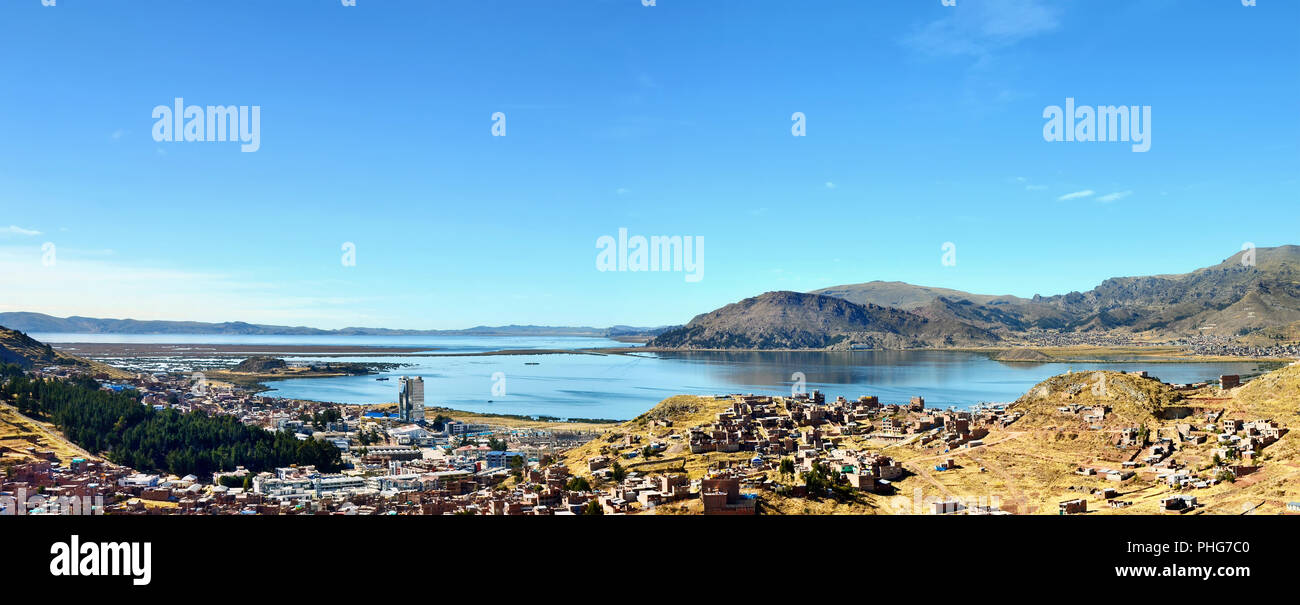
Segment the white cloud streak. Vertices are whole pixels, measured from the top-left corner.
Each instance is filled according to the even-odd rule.
[[[41,235],[43,233],[37,230],[27,229],[14,225],[9,225],[8,227],[0,228],[0,234],[31,236]]]
[[[1065,201],[1074,199],[1085,198],[1095,195],[1095,191],[1091,190],[1083,190],[1065,194],[1057,198],[1058,201]]]

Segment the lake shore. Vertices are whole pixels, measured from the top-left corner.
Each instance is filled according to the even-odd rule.
[[[894,350],[890,349],[865,349],[846,351],[818,349],[685,349],[639,346],[567,348],[507,349],[467,352],[441,352],[438,347],[352,345],[284,345],[130,343],[71,343],[52,344],[57,351],[89,358],[139,357],[240,358],[254,356],[317,357],[460,357],[556,355],[633,355],[651,353],[844,353],[855,354]],[[1038,351],[1051,359],[1035,360],[1002,360],[1007,363],[1037,363],[1041,362],[1084,363],[1103,361],[1114,363],[1164,363],[1256,361],[1265,362],[1292,362],[1292,358],[1209,355],[1197,355],[1177,346],[1081,346],[956,347],[904,349],[914,351],[951,351],[987,354],[995,356],[1010,351]]]
[[[1253,361],[1282,363],[1296,361],[1292,358],[1210,355],[1198,355],[1189,353],[1183,347],[1154,345],[1150,346],[1100,346],[1080,345],[1071,346],[934,347],[909,349],[866,349],[846,350],[810,349],[716,349],[694,348],[690,349],[649,347],[614,347],[598,349],[605,354],[660,353],[748,353],[757,352],[780,353],[845,353],[852,354],[888,351],[948,351],[986,354],[994,356],[1008,351],[1019,350],[1039,351],[1051,358],[1046,360],[1025,362],[1007,359],[1006,363],[1089,363],[1101,361],[1113,363],[1177,363],[1200,362],[1236,362]]]

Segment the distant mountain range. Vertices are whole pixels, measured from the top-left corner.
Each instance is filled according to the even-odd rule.
[[[0,326],[29,333],[128,334],[142,335],[157,334],[282,335],[410,335],[433,336],[459,335],[506,336],[583,336],[617,338],[647,338],[657,335],[670,327],[645,328],[620,325],[608,328],[537,326],[530,325],[480,326],[459,330],[414,330],[352,327],[334,330],[329,330],[298,326],[287,326],[230,322],[214,323],[187,321],[108,319],[75,316],[64,318],[29,312],[0,312]]]
[[[669,330],[649,342],[649,346],[667,348],[755,348],[760,349],[843,348],[855,345],[888,348],[959,346],[1013,339],[1032,330],[1140,335],[1163,339],[1207,335],[1235,338],[1255,334],[1294,333],[1300,322],[1300,246],[1254,249],[1254,263],[1242,263],[1247,252],[1238,252],[1219,264],[1183,274],[1111,278],[1089,291],[1034,298],[980,294],[894,282],[877,281],[826,288],[806,294],[774,291],[697,316],[682,328]]]
[[[1300,246],[1254,249],[1253,263],[1242,263],[1247,251],[1235,254],[1216,265],[1183,274],[1111,278],[1086,292],[1034,298],[969,293],[956,290],[879,281],[830,287],[809,293],[771,292],[737,302],[695,317],[686,326],[631,327],[480,326],[462,330],[409,330],[353,327],[336,330],[232,322],[150,321],[77,317],[59,318],[37,313],[0,313],[0,326],[35,333],[134,334],[333,335],[433,335],[596,336],[629,340],[649,340],[649,347],[709,349],[790,349],[901,348],[967,346],[1013,341],[1035,330],[1132,335],[1165,339],[1202,335],[1269,340],[1300,334]]]

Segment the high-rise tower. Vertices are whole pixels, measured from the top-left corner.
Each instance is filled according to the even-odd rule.
[[[422,377],[410,377],[402,376],[399,381],[401,389],[399,394],[398,409],[398,414],[401,421],[419,423],[424,421],[424,385]]]

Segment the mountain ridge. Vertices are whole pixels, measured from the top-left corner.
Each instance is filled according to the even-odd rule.
[[[631,336],[652,336],[674,326],[642,327],[618,325],[607,328],[521,325],[515,324],[503,326],[478,326],[457,330],[427,330],[351,327],[327,329],[241,322],[205,322],[178,320],[147,320],[96,318],[80,316],[61,318],[34,312],[0,312],[0,324],[25,332],[49,333],[102,334],[211,334],[234,335],[519,335],[554,336],[558,335],[624,337]]]
[[[647,347],[683,349],[847,349],[856,347],[869,348],[915,348],[944,345],[949,346],[995,343],[999,339],[987,330],[945,318],[932,319],[907,311],[870,304],[861,305],[831,296],[775,290],[697,316],[684,326],[664,332],[647,343]]]
[[[649,342],[649,347],[697,349],[812,349],[982,346],[1000,341],[1021,341],[1043,332],[1091,334],[1168,340],[1206,336],[1231,339],[1256,334],[1261,338],[1300,332],[1300,246],[1290,245],[1237,252],[1217,264],[1185,273],[1108,278],[1089,291],[1028,298],[1005,295],[986,295],[898,282],[875,281],[824,288],[807,293],[769,292],[698,315],[685,326],[666,331]],[[840,300],[850,306],[836,305],[824,299]],[[1254,262],[1242,262],[1252,253]]]
[[[1205,335],[1236,337],[1259,331],[1286,327],[1300,322],[1300,246],[1286,245],[1237,252],[1215,265],[1183,273],[1108,278],[1089,291],[1028,298],[1005,295],[988,295],[896,282],[875,281],[822,288],[811,293],[835,296],[858,304],[894,301],[903,308],[934,318],[950,317],[1005,334],[1033,329],[1083,332],[1116,331],[1174,337]],[[1254,255],[1253,264],[1242,262],[1248,253]]]

